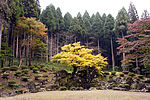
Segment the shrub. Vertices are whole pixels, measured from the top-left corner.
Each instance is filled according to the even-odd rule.
[[[21,80],[27,82],[29,78],[30,77],[24,76],[20,77],[23,79]]]
[[[60,90],[64,90],[68,89],[64,86],[60,87]]]
[[[35,74],[38,70],[38,68],[34,68],[32,69]]]
[[[128,71],[123,71],[124,74],[128,74],[130,72]]]
[[[122,73],[121,72],[120,77],[124,77],[124,73]]]
[[[18,70],[18,66],[11,66],[10,69],[12,71],[17,71]]]
[[[138,75],[138,78],[143,79],[144,77],[144,75]]]
[[[135,76],[135,74],[131,72],[127,74],[130,76],[133,77]]]
[[[2,70],[4,72],[10,69],[10,67],[3,67]]]
[[[117,74],[115,73],[117,72],[113,71],[112,70],[111,75],[115,76]]]
[[[9,73],[5,72],[2,74],[2,78],[7,78],[9,75]]]

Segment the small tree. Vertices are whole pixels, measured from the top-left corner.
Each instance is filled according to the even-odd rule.
[[[98,70],[101,75],[103,73],[102,68],[106,66],[108,64],[106,60],[108,59],[106,57],[105,59],[102,55],[101,57],[101,54],[96,55],[92,55],[92,53],[93,49],[88,49],[83,46],[80,45],[80,42],[76,42],[78,43],[75,43],[63,46],[62,48],[61,46],[62,52],[59,53],[52,57],[52,60],[55,61],[60,61],[60,63],[64,63],[68,65],[69,67],[73,67],[72,77],[73,76],[74,78],[74,74],[77,72],[77,68],[93,67]]]

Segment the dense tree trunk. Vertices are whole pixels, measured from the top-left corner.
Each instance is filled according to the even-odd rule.
[[[97,44],[98,48],[97,46],[98,52],[99,55],[100,45],[99,41],[100,42],[99,38],[98,37],[97,43],[98,45]]]
[[[0,54],[1,52],[1,48],[2,36],[2,28],[3,26],[1,22],[0,23]]]
[[[111,39],[111,49],[112,59],[113,71],[115,71],[115,63],[114,54],[113,45],[112,36]]]
[[[19,36],[17,36],[16,43],[16,58],[18,58],[18,47],[19,49],[18,44]]]
[[[49,57],[50,61],[51,63],[52,56],[53,50],[52,52],[53,48],[53,34],[51,32],[51,36],[50,49],[50,59]]]
[[[47,34],[47,42],[46,40],[47,45],[46,56],[46,64],[48,64],[49,52],[49,36]]]

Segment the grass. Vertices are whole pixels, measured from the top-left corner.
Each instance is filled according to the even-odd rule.
[[[95,90],[91,91],[56,91],[42,92],[31,94],[32,93],[28,94],[24,94],[13,97],[0,98],[0,100],[149,100],[150,97],[149,93],[132,92],[122,91],[103,90],[97,91],[99,90]]]

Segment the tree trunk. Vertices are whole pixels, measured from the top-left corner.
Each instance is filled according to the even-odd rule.
[[[17,36],[16,45],[16,58],[18,58],[18,46],[19,48],[18,43],[19,36]]]
[[[29,36],[27,36],[27,39],[28,43],[27,41],[26,53],[26,64],[28,67],[29,63],[28,61],[29,55]]]
[[[99,38],[98,38],[97,42],[98,46],[97,44],[98,48],[97,47],[98,50],[98,55],[99,53],[100,47]]]
[[[59,50],[59,44],[58,46],[59,42],[59,34],[57,32],[57,42],[56,46],[57,44],[57,49],[56,54],[58,54]]]
[[[52,52],[53,48],[52,50],[53,42],[53,34],[51,32],[51,37],[50,50],[50,59],[49,57],[51,63],[52,56],[53,50]]]
[[[18,66],[20,67],[22,63],[22,57],[21,50],[21,46],[19,50],[19,55]]]
[[[125,52],[123,52],[123,60],[125,60]],[[125,66],[123,66],[123,71],[126,71]],[[124,40],[124,36],[122,31],[122,37]],[[124,46],[123,49],[124,51]]]
[[[48,64],[48,60],[49,56],[48,58],[49,52],[49,36],[47,34],[47,42],[46,40],[47,45],[46,56],[46,64]]]
[[[115,71],[115,63],[114,54],[113,45],[112,36],[111,39],[111,49],[112,59],[113,71]]]
[[[3,26],[1,22],[0,23],[0,54],[1,52],[1,48],[2,36],[2,28]]]

